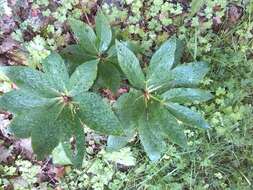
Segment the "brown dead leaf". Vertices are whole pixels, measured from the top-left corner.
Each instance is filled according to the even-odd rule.
[[[242,16],[243,14],[243,8],[237,5],[233,4],[232,3],[229,7],[228,14],[228,18],[230,23],[234,24],[237,23]]]
[[[34,158],[31,142],[31,141],[30,137],[29,139],[20,139],[14,143],[14,146],[15,154],[20,155],[21,155],[23,159],[24,158],[29,160],[33,160]]]
[[[8,159],[11,155],[11,149],[5,148],[4,146],[0,145],[0,163],[7,163],[8,161]]]
[[[6,56],[8,59],[8,65],[27,65],[28,62],[27,57],[25,53],[19,49],[15,50],[14,50],[7,53]]]
[[[16,25],[14,20],[12,16],[9,16],[5,15],[1,18],[0,19],[0,28],[2,33],[3,31],[3,34],[8,34],[12,32],[15,28]]]
[[[60,166],[58,167],[54,167],[54,171],[56,179],[58,179],[58,180],[64,176],[65,172],[65,167],[64,166]]]
[[[126,93],[130,90],[126,87],[122,87],[118,89],[116,96],[118,97],[125,93]]]
[[[218,32],[221,27],[222,23],[222,21],[220,17],[219,16],[215,16],[214,18],[213,16],[213,26],[212,27],[215,32]]]
[[[5,38],[0,46],[0,54],[3,54],[13,50],[14,49],[19,48],[19,43],[18,45],[17,41],[13,40],[12,38],[8,37],[9,38]]]
[[[0,112],[0,129],[1,133],[3,136],[3,138],[8,138],[9,136],[9,132],[7,128],[7,126],[8,126],[10,122],[9,118],[8,118],[10,114],[6,112],[2,112],[1,114]]]

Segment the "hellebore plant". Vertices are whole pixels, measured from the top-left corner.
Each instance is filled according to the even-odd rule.
[[[110,108],[110,107],[98,94],[88,91],[95,81],[97,74],[98,60],[93,60],[85,63],[77,67],[70,77],[68,73],[63,59],[58,54],[53,53],[43,61],[41,71],[27,67],[21,66],[15,66],[1,67],[0,71],[5,74],[8,78],[18,86],[18,89],[4,94],[0,99],[0,109],[9,111],[14,114],[14,118],[11,122],[10,127],[11,131],[18,137],[23,138],[31,137],[33,150],[37,155],[39,160],[51,153],[54,148],[61,142],[64,146],[66,152],[74,165],[81,166],[85,151],[84,142],[84,137],[83,124],[97,131],[106,134],[119,135],[123,132],[119,121]],[[70,139],[75,139],[74,148],[71,145]],[[100,48],[104,50],[105,46],[101,44]]]
[[[129,43],[116,41],[116,45],[112,45],[112,34],[111,27],[103,14],[100,10],[96,17],[96,24],[95,31],[88,25],[78,20],[70,19],[70,25],[78,43],[69,46],[61,52],[62,57],[54,52],[43,61],[41,71],[23,66],[15,66],[1,67],[0,70],[13,82],[17,85],[18,89],[4,94],[0,99],[0,108],[14,114],[14,118],[10,125],[10,129],[17,137],[24,138],[31,137],[33,150],[40,159],[51,153],[56,146],[61,145],[73,164],[80,167],[85,152],[83,124],[103,134],[111,135],[108,139],[108,149],[114,149],[121,148],[137,133],[145,150],[152,161],[158,160],[166,150],[166,138],[184,148],[188,145],[183,130],[182,123],[203,128],[210,127],[200,114],[185,106],[186,103],[191,103],[207,101],[212,98],[211,92],[196,88],[200,82],[209,70],[208,64],[204,62],[194,62],[186,64],[179,64],[183,49],[181,43],[174,37],[165,42],[153,55],[147,68],[144,73],[135,54],[131,51]],[[111,89],[116,92],[120,85],[122,73],[130,83],[130,91],[120,96],[114,106],[115,115],[108,104],[97,94],[89,91],[93,85]]]
[[[95,32],[92,27],[85,23],[79,20],[73,19],[69,19],[69,24],[76,40],[77,44],[72,45],[68,46],[62,51],[62,55],[65,59],[69,61],[70,70],[73,70],[76,66],[85,62],[89,60],[99,60],[98,69],[98,76],[96,81],[95,86],[99,88],[107,88],[115,92],[119,88],[121,79],[121,73],[118,66],[117,61],[117,55],[115,46],[112,42],[113,37],[111,27],[105,15],[99,10],[95,18]],[[127,42],[128,46],[134,48],[134,44]]]
[[[178,64],[182,52],[182,48],[179,42],[176,38],[172,37],[161,46],[154,54],[151,59],[145,75],[141,68],[138,60],[134,53],[126,47],[123,43],[116,41],[116,45],[118,60],[121,69],[126,76],[129,82],[131,87],[129,92],[119,97],[114,107],[115,111],[121,122],[127,136],[110,136],[108,140],[108,149],[115,149],[120,148],[126,144],[133,136],[137,132],[145,151],[151,160],[155,161],[159,159],[166,149],[165,139],[169,139],[174,143],[185,148],[188,144],[181,123],[199,127],[205,129],[209,127],[208,123],[202,118],[201,114],[181,104],[207,101],[213,97],[210,92],[196,88],[197,86],[209,70],[207,62],[195,62],[184,64]]]

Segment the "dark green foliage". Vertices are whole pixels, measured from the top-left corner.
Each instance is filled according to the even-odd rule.
[[[83,63],[88,60],[99,60],[98,73],[96,84],[97,87],[109,88],[114,92],[119,88],[120,82],[120,73],[117,68],[116,56],[115,48],[112,44],[112,33],[110,25],[107,20],[105,15],[100,11],[96,14],[95,23],[96,21],[95,32],[92,27],[85,23],[79,20],[74,19],[70,19],[69,23],[72,30],[76,39],[77,43],[76,45],[72,45],[66,48],[62,52],[62,56],[67,59],[69,63],[70,71],[72,72],[74,68],[78,65]]]
[[[101,97],[94,93],[88,92],[96,78],[98,61],[95,60],[87,62],[77,67],[73,74],[69,76],[63,59],[57,54],[52,54],[45,59],[42,65],[42,71],[37,70],[21,66],[1,67],[1,71],[12,81],[18,85],[19,89],[6,93],[0,98],[0,109],[10,111],[15,115],[10,127],[12,131],[17,137],[23,138],[32,137],[32,146],[39,159],[49,154],[60,142],[69,143],[71,136],[75,138],[76,145],[71,157],[72,162],[77,166],[81,166],[84,153],[84,134],[82,125],[84,124],[93,129],[99,132],[107,134],[118,135],[122,134],[121,126],[118,120],[107,104]]]
[[[203,90],[191,88],[197,86],[208,71],[208,65],[203,62],[197,62],[175,66],[180,58],[181,46],[178,46],[178,40],[174,37],[167,41],[156,51],[151,59],[146,76],[143,73],[138,60],[132,52],[124,44],[117,41],[116,43],[119,65],[129,81],[132,87],[129,93],[123,95],[116,101],[115,110],[126,131],[131,131],[136,130],[140,138],[142,144],[149,157],[153,161],[158,160],[166,149],[166,144],[165,139],[167,138],[185,149],[187,145],[186,138],[183,131],[182,126],[178,121],[180,121],[186,124],[203,128],[208,128],[209,126],[199,113],[192,110],[180,104],[199,101],[206,101],[212,98],[211,93]],[[116,137],[109,137],[108,147],[112,150],[114,145],[118,148],[125,145],[130,138]]]

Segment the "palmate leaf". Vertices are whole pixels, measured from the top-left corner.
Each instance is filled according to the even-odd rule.
[[[78,44],[69,46],[62,51],[62,55],[67,59],[67,64],[72,74],[73,69],[77,67],[77,64],[82,64],[83,62],[92,60],[96,59],[100,59],[98,66],[98,74],[97,79],[95,83],[95,89],[103,88],[107,88],[115,93],[120,86],[121,78],[121,71],[119,65],[118,67],[117,53],[115,45],[112,41],[113,37],[111,28],[109,23],[105,16],[101,10],[99,10],[95,18],[95,33],[92,28],[78,20],[70,19],[69,23],[74,34],[77,39]],[[137,45],[131,42],[123,42],[129,49],[139,52],[140,50]],[[85,29],[90,32],[85,32],[82,35],[82,30],[86,30]],[[96,46],[96,51],[93,47]],[[142,86],[144,86],[143,81],[142,82]],[[81,45],[85,43],[87,45]],[[90,39],[85,39],[90,37]],[[89,51],[86,49],[89,48]]]
[[[50,153],[60,142],[68,145],[71,137],[75,137],[75,151],[68,150],[71,161],[75,166],[81,166],[83,155],[84,157],[84,141],[83,124],[91,128],[107,134],[120,135],[122,134],[121,124],[110,108],[110,106],[94,93],[87,92],[94,82],[96,78],[98,61],[95,60],[85,63],[77,68],[69,79],[65,63],[58,54],[52,54],[43,62],[42,66],[43,72],[37,70],[24,67],[10,67],[2,69],[13,82],[17,82],[20,89],[9,92],[3,95],[0,99],[0,108],[14,113],[14,118],[10,125],[10,127],[14,134],[22,138],[32,137],[32,146],[34,151],[40,160]]]
[[[96,16],[95,21],[96,22],[95,29],[95,33],[92,28],[88,27],[94,34],[89,34],[93,37],[90,39],[86,39],[89,35],[81,35],[81,32],[79,28],[77,30],[77,26],[84,27],[80,25],[83,25],[87,26],[87,24],[81,24],[81,21],[70,20],[72,30],[73,30],[77,38],[83,38],[83,41],[87,41],[91,43],[96,47],[96,51],[93,50],[87,51],[87,49],[83,48],[81,41],[79,40],[80,43],[64,49],[63,54],[68,60],[69,68],[72,70],[78,66],[75,64],[81,64],[85,61],[90,61],[99,59],[98,71],[98,75],[95,84],[95,88],[107,88],[115,92],[116,92],[120,85],[121,78],[120,73],[117,66],[117,59],[114,58],[118,56],[116,50],[114,46],[110,46],[112,39],[112,33],[110,25],[105,16],[101,10],[99,10]],[[86,47],[87,48],[91,47],[88,44]],[[80,54],[81,51],[84,54]]]
[[[150,103],[146,106],[144,101],[144,97],[142,96],[140,91],[133,90],[128,93],[121,96],[114,107],[115,111],[118,116],[124,127],[126,136],[110,136],[108,139],[107,146],[109,150],[113,150],[121,148],[127,144],[134,136],[136,130],[142,144],[150,159],[150,160],[155,161],[159,159],[165,150],[165,139],[168,139],[172,142],[184,148],[187,148],[186,138],[183,131],[182,127],[178,123],[174,116],[170,114],[168,110],[159,103],[154,102]]]
[[[155,161],[159,159],[166,150],[166,141],[167,139],[183,148],[187,148],[187,141],[181,123],[184,123],[193,126],[197,126],[201,128],[209,128],[208,124],[199,113],[179,104],[201,102],[209,100],[213,97],[210,92],[194,88],[200,83],[209,70],[208,64],[203,62],[197,62],[179,65],[183,50],[181,42],[172,37],[162,45],[155,53],[152,57],[147,71],[146,80],[143,74],[138,61],[134,54],[127,48],[122,43],[116,42],[116,47],[118,55],[118,59],[121,69],[134,89],[131,89],[129,93],[123,94],[117,101],[114,107],[116,113],[123,125],[125,131],[136,131],[145,150],[150,160]],[[108,148],[120,148],[125,145],[131,138],[114,136],[108,138]]]

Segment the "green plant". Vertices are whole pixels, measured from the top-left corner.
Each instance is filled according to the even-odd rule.
[[[115,46],[111,46],[112,37],[112,33],[110,25],[107,20],[105,16],[100,10],[95,19],[96,22],[95,33],[91,26],[79,20],[73,19],[69,19],[69,23],[76,39],[78,43],[74,45],[71,45],[64,49],[62,52],[63,57],[69,61],[71,69],[76,67],[77,65],[82,63],[88,60],[99,60],[100,64],[98,64],[98,77],[96,82],[100,87],[104,87],[109,88],[116,92],[120,84],[120,73],[115,63],[115,59],[116,55]]]
[[[59,180],[59,186],[63,189],[68,189],[72,190],[79,189],[89,189],[102,190],[107,189],[116,190],[121,189],[127,179],[127,175],[122,171],[118,169],[120,166],[126,167],[126,168],[135,166],[135,159],[130,148],[126,147],[120,151],[114,152],[107,152],[103,149],[92,159],[86,159],[83,163],[83,167],[74,169],[67,173],[66,173],[65,177]]]
[[[117,101],[115,106],[115,110],[129,137],[109,137],[108,147],[112,149],[121,147],[126,144],[130,137],[132,138],[134,131],[137,130],[142,144],[149,157],[153,161],[157,161],[165,150],[166,144],[164,139],[168,137],[173,142],[185,148],[187,144],[186,139],[180,122],[202,128],[208,128],[209,126],[206,121],[202,118],[201,114],[179,104],[182,104],[207,101],[213,97],[210,92],[195,88],[203,78],[209,70],[208,65],[204,62],[195,62],[182,65],[178,65],[182,51],[182,48],[176,38],[173,37],[164,43],[155,53],[152,57],[149,66],[146,70],[146,77],[144,74],[135,55],[123,44],[117,41],[116,45],[119,64],[122,70],[128,79],[131,86],[130,92],[121,96]]]
[[[119,88],[121,79],[121,72],[117,62],[117,55],[115,46],[113,42],[114,37],[109,23],[102,11],[99,11],[95,18],[96,25],[95,26],[95,32],[92,27],[85,23],[79,20],[73,19],[69,19],[69,23],[72,30],[77,41],[77,44],[67,46],[66,48],[62,50],[61,54],[68,62],[70,73],[77,66],[89,60],[99,60],[98,69],[98,74],[97,79],[94,86],[98,88],[107,88],[115,92]],[[137,47],[135,43],[129,41],[125,43],[132,50],[136,52],[141,51],[141,49]]]
[[[31,136],[32,140],[32,146],[39,159],[50,153],[61,141],[66,150],[67,154],[75,165],[81,165],[84,152],[84,139],[83,124],[97,131],[110,134],[120,134],[122,131],[121,126],[117,118],[111,110],[109,106],[104,102],[100,96],[92,92],[88,92],[89,88],[92,86],[97,74],[97,60],[90,61],[77,67],[74,73],[69,77],[64,61],[58,54],[54,53],[47,57],[42,64],[42,72],[31,68],[21,66],[1,67],[1,71],[20,88],[6,93],[0,99],[0,108],[14,113],[14,118],[10,125],[10,129],[14,132],[15,135],[21,138],[26,138]],[[76,144],[72,153],[71,151],[70,137],[75,137]]]
[[[17,159],[11,166],[5,165],[6,166],[0,165],[0,190],[12,187],[11,189],[23,190],[32,189],[33,189],[35,185],[38,181],[38,175],[40,171],[40,166],[33,163],[27,160],[23,160],[19,157],[17,157]]]

